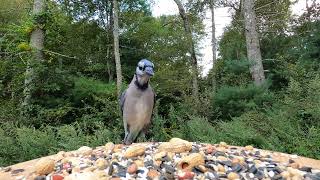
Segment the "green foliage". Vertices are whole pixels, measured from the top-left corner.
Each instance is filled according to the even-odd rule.
[[[91,98],[92,100],[94,97],[107,98],[110,100],[115,100],[116,98],[116,87],[114,83],[107,84],[102,82],[98,80],[95,80],[91,78],[80,77],[78,78],[74,78],[75,86],[75,87],[72,92],[73,96],[73,100],[75,103],[79,103],[84,102],[89,103]]]
[[[206,143],[217,143],[219,139],[219,137],[217,137],[217,133],[216,128],[212,126],[212,124],[208,122],[205,118],[193,117],[192,116],[192,120],[191,120],[186,123],[182,129],[183,132],[181,132],[184,136],[183,138],[187,139],[191,141],[194,141]]]
[[[223,87],[217,90],[217,92],[213,98],[212,103],[213,108],[215,113],[218,118],[228,119],[231,117],[239,116],[244,112],[255,109],[262,110],[270,106],[274,100],[271,93],[269,93],[267,89],[263,86],[259,87],[252,85],[247,86],[233,87]]]
[[[0,14],[0,24],[6,24],[19,22],[22,19],[27,15],[29,9],[31,8],[29,0],[3,0],[1,1]]]
[[[251,75],[249,71],[249,68],[250,64],[246,59],[243,59],[239,60],[220,60],[216,65],[215,69],[215,73],[214,75],[216,79],[217,85],[221,84],[225,86],[229,85],[230,86],[239,86],[249,84],[247,83],[251,81]]]
[[[93,147],[100,146],[110,141],[118,143],[120,142],[120,137],[111,130],[106,129],[102,124],[96,123],[96,128],[94,133],[90,133],[86,131],[87,127],[75,123],[56,127],[48,126],[44,126],[38,129],[31,127],[21,126],[11,123],[2,123],[0,126],[0,136],[1,140],[0,147],[0,166],[4,166],[19,162],[37,158],[43,156],[56,153],[62,150],[67,151],[75,150],[82,146],[88,146]]]
[[[21,128],[16,129],[16,135],[17,145],[21,148],[19,153],[20,157],[26,157],[29,159],[33,159],[39,157],[39,155],[41,156],[49,154],[52,147],[54,147],[56,143],[55,137],[52,128],[41,129],[37,130],[34,128],[21,127]]]
[[[236,28],[229,27],[226,32],[224,32],[223,36],[219,44],[219,49],[221,53],[221,57],[226,60],[231,60],[242,59],[246,57],[246,42],[245,37],[243,32],[238,32],[240,31]]]

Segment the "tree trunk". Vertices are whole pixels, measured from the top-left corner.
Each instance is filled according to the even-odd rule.
[[[184,26],[184,28],[186,32],[189,37],[190,44],[189,45],[189,49],[191,56],[192,72],[193,96],[196,101],[198,101],[198,79],[197,81],[198,75],[197,61],[196,57],[194,43],[192,37],[192,33],[188,18],[186,14],[185,10],[180,0],[174,0],[178,7],[180,16],[183,20]]]
[[[121,94],[122,80],[122,76],[120,59],[119,48],[119,35],[118,18],[118,12],[119,14],[118,4],[117,0],[113,0],[114,13],[113,14],[113,26],[114,44],[114,53],[116,66],[117,84],[117,90],[118,96],[119,98]]]
[[[110,47],[109,45],[107,48],[107,54],[106,59],[107,63],[107,67],[108,79],[109,77],[108,82],[111,83],[113,79],[113,76],[112,71],[110,66],[111,66],[109,62],[109,53],[110,55],[109,51]]]
[[[23,104],[22,102],[23,107],[29,105],[32,97],[32,91],[34,87],[34,82],[36,74],[35,70],[34,70],[33,66],[40,63],[44,60],[43,53],[42,51],[44,47],[44,38],[45,34],[43,29],[36,27],[31,34],[30,41],[30,45],[32,49],[32,53],[33,53],[32,59],[27,62],[27,66],[25,75],[24,88],[24,99]],[[44,12],[45,10],[45,0],[34,0],[33,11],[33,15],[38,15]]]
[[[110,47],[109,42],[111,38],[110,37],[110,32],[112,31],[111,22],[113,18],[111,17],[113,16],[112,11],[113,13],[112,6],[113,2],[111,1],[103,1],[103,5],[104,7],[105,13],[101,13],[101,19],[105,18],[106,22],[105,24],[104,22],[104,26],[106,34],[107,47],[106,58],[107,69],[108,81],[110,84],[113,80],[113,73],[111,68],[110,61],[108,61],[113,59],[110,51]]]
[[[215,89],[216,83],[215,77],[215,73],[213,72],[215,72],[216,56],[216,52],[217,48],[216,47],[217,41],[216,43],[215,30],[216,30],[215,25],[214,8],[215,0],[210,0],[210,6],[212,18],[212,51],[213,55],[212,57],[213,59],[212,64],[213,62],[212,69],[213,74],[212,79],[212,85],[213,89]]]
[[[256,30],[256,17],[254,9],[254,0],[244,0],[243,3],[243,7],[245,26],[246,45],[247,49],[247,56],[249,60],[251,63],[250,71],[252,75],[255,84],[259,86],[260,85],[265,81],[264,69],[263,68],[261,53],[259,43],[259,39],[258,34]]]

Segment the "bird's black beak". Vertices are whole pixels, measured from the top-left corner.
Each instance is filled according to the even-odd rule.
[[[154,71],[152,67],[147,67],[146,66],[145,71],[149,76],[153,76],[154,75]]]

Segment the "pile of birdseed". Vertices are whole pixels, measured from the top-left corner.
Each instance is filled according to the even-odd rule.
[[[5,169],[11,172],[13,179],[30,179],[43,180],[47,179],[58,180],[86,180],[129,179],[158,179],[163,180],[168,179],[197,179],[201,180],[210,179],[228,179],[232,180],[239,179],[289,179],[293,180],[300,179],[320,180],[320,170],[304,166],[295,161],[296,156],[291,156],[287,162],[281,162],[273,160],[271,154],[265,151],[262,151],[251,146],[241,147],[230,146],[223,142],[213,145],[185,141],[177,138],[174,138],[168,142],[160,143],[141,143],[128,146],[110,143],[93,149],[85,146],[80,148],[76,151],[70,152],[60,152],[50,158],[41,158],[34,166],[34,171],[27,176],[19,175],[24,169]]]

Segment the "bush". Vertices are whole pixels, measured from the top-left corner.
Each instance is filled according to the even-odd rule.
[[[77,123],[55,127],[49,126],[44,126],[39,129],[32,127],[21,126],[11,123],[2,123],[0,126],[0,136],[1,140],[0,147],[0,166],[6,166],[12,164],[53,154],[63,150],[68,151],[75,150],[82,146],[87,146],[94,147],[103,145],[108,142],[120,143],[121,136],[120,138],[119,130],[106,127],[102,124],[95,124],[95,128],[94,132],[90,133],[85,130],[88,128]]]
[[[217,137],[217,130],[204,118],[197,117],[193,117],[192,120],[188,121],[182,128],[183,134],[184,134],[184,138],[190,140],[190,141],[194,141],[206,143],[217,143],[219,140],[219,134]]]
[[[50,127],[44,127],[40,129],[31,128],[25,127],[21,127],[16,129],[16,136],[17,144],[20,148],[19,154],[21,158],[24,158],[24,160],[34,159],[40,156],[44,156],[53,153],[53,149],[52,148],[56,146],[57,142],[53,129]]]
[[[244,112],[251,110],[257,109],[262,110],[265,108],[270,107],[274,99],[272,93],[268,92],[267,88],[262,86],[263,87],[258,87],[254,85],[247,85],[249,86],[233,87],[228,87],[230,86],[220,88],[217,92],[213,97],[212,102],[213,114],[214,118],[230,119],[233,117],[240,116]]]
[[[259,135],[258,131],[254,128],[247,125],[247,124],[240,120],[234,120],[230,122],[223,122],[218,125],[218,130],[220,135],[221,141],[224,141],[234,145],[244,146],[247,145],[253,145],[256,147],[260,147],[260,148],[264,146],[266,142],[263,136]]]

